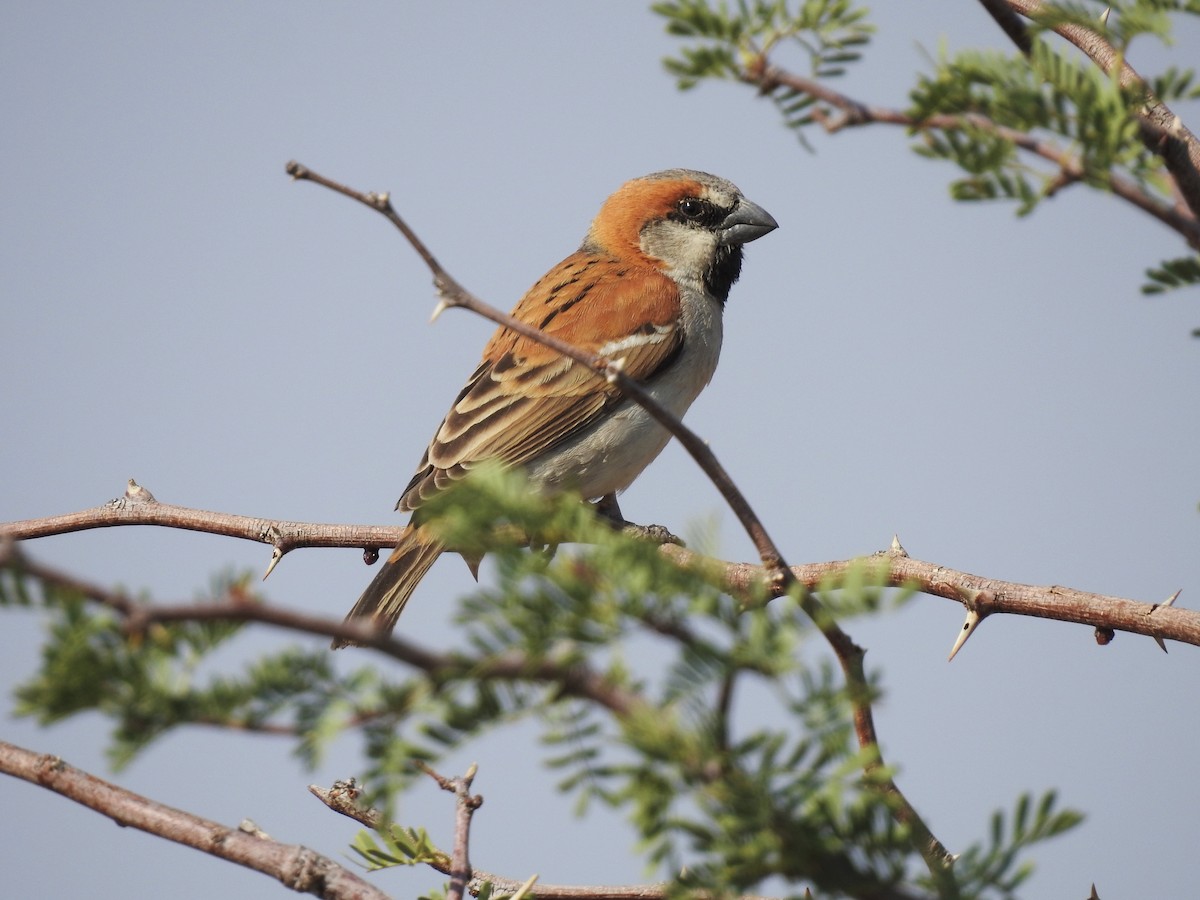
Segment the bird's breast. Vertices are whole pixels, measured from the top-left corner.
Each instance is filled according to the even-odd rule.
[[[535,483],[551,488],[572,487],[588,498],[597,498],[624,490],[658,455],[669,441],[670,433],[635,402],[627,399],[602,419],[529,464],[527,473]],[[720,303],[702,292],[684,290],[681,322],[684,337],[679,351],[665,369],[647,381],[644,386],[654,399],[680,419],[715,373],[723,335]]]

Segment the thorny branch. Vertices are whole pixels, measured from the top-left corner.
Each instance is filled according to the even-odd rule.
[[[881,587],[905,588],[977,608],[983,616],[998,614],[1032,616],[1200,646],[1200,611],[1090,592],[1057,585],[1033,585],[984,577],[891,551],[880,551],[867,558],[820,562],[792,566],[792,576],[809,591],[836,589],[850,573],[861,570],[870,583]],[[410,642],[397,638],[378,640],[377,631],[363,632],[356,625],[251,602],[234,595],[220,602],[196,604],[140,604],[119,591],[80,578],[22,554],[11,538],[21,534],[20,528],[8,533],[9,525],[0,525],[0,570],[7,569],[55,588],[71,591],[113,609],[127,619],[126,631],[137,632],[156,622],[198,620],[256,621],[301,632],[329,637],[351,637],[399,661],[424,667],[428,661],[450,657],[425,653]],[[678,565],[709,574],[720,589],[747,602],[760,595],[766,575],[761,565],[721,561],[672,544],[663,544],[658,551]],[[327,543],[321,536],[326,526],[314,525],[314,537],[298,530],[296,547],[360,546],[354,538],[387,531],[379,526],[341,526],[347,533]],[[647,618],[643,621],[647,628],[687,645],[696,639],[684,623]],[[87,510],[53,519],[73,521],[86,517]],[[28,520],[33,530],[42,530],[42,520]],[[559,543],[571,543],[570,535],[562,535]],[[194,530],[206,531],[190,517]]]
[[[291,890],[331,899],[388,900],[387,896],[344,867],[303,846],[283,844],[272,839],[248,820],[235,829],[156,802],[70,766],[57,756],[37,753],[0,740],[0,771],[57,793],[110,818],[119,825],[132,827],[271,876]]]
[[[667,883],[624,885],[563,885],[549,884],[538,881],[535,890],[538,900],[668,900],[671,886]],[[384,832],[394,826],[385,820],[379,810],[359,804],[360,791],[351,780],[335,782],[331,789],[310,784],[309,791],[331,810],[347,817],[373,830]],[[509,894],[516,892],[526,883],[474,867],[466,890],[474,895],[487,883],[491,883],[495,892]],[[443,874],[451,875],[451,866],[442,854],[442,858],[428,859],[427,864]],[[908,894],[896,887],[887,896],[891,900],[913,900]],[[769,900],[759,895],[740,895],[736,900]]]

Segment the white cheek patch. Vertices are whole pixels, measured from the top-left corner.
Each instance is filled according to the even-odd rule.
[[[718,237],[712,230],[685,225],[668,220],[662,220],[644,228],[641,237],[641,249],[648,255],[661,261],[675,278],[698,280],[711,263],[718,244]]]

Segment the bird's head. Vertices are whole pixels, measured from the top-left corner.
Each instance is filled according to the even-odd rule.
[[[602,252],[632,263],[650,263],[677,281],[698,284],[723,304],[740,273],[744,246],[778,227],[773,217],[758,205],[746,199],[732,182],[707,173],[684,169],[671,169],[628,181],[604,202],[589,231],[582,248],[591,252]]]

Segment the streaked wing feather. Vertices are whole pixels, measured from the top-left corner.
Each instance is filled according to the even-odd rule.
[[[589,425],[622,399],[620,392],[603,378],[540,344],[500,328],[485,349],[484,358],[444,419],[397,507],[411,511],[483,460],[498,459],[514,467],[531,461]],[[683,336],[677,328],[678,307],[677,290],[670,280],[653,269],[614,273],[609,265],[597,265],[593,258],[581,253],[567,259],[536,284],[514,310],[514,315],[592,352],[604,352],[624,362],[624,373],[639,380],[650,379],[673,358]],[[636,303],[620,297],[623,291],[637,291]]]

